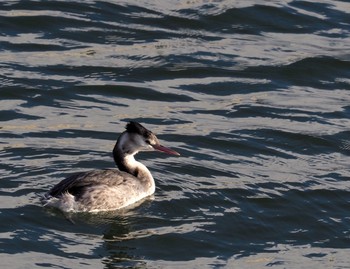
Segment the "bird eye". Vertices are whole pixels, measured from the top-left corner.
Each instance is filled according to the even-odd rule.
[[[148,139],[144,141],[146,142],[146,143],[150,145],[151,143],[152,142]]]

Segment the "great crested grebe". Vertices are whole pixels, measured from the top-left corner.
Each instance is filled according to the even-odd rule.
[[[58,208],[65,212],[92,212],[116,210],[130,205],[148,196],[152,195],[155,191],[155,182],[150,172],[145,165],[135,160],[134,155],[141,151],[159,151],[174,155],[181,155],[175,151],[161,145],[155,135],[140,124],[136,122],[129,122],[126,126],[126,130],[119,137],[113,149],[113,157],[116,164],[119,169],[94,170],[75,174],[63,180],[53,187],[50,191],[46,193],[43,199],[44,205]]]

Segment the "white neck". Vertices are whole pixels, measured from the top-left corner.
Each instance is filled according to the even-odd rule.
[[[138,178],[145,186],[149,193],[149,194],[153,194],[155,190],[155,184],[154,179],[152,175],[146,166],[140,162],[136,161],[134,157],[134,155],[126,155],[124,159],[124,165],[132,172],[131,174]]]
[[[155,183],[153,178],[150,172],[147,167],[143,164],[135,160],[134,155],[136,155],[138,151],[135,151],[130,154],[126,153],[123,149],[123,145],[124,139],[121,139],[121,141],[117,142],[114,148],[113,152],[113,156],[117,166],[122,171],[124,171],[134,176],[139,179],[145,186],[149,191],[151,195],[155,190]]]

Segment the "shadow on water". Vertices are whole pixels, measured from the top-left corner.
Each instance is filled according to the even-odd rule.
[[[65,226],[69,228],[69,233],[75,233],[77,230],[77,236],[82,235],[86,238],[90,236],[99,238],[99,242],[95,246],[91,246],[91,251],[89,255],[101,258],[102,263],[108,268],[114,268],[117,266],[132,268],[139,268],[140,264],[145,264],[142,257],[137,255],[137,248],[132,244],[130,245],[127,243],[149,235],[147,233],[135,231],[135,227],[144,225],[144,216],[139,213],[144,213],[151,202],[147,200],[121,210],[115,211],[91,213],[63,213],[55,209],[46,209],[46,214],[52,217],[66,220]],[[140,207],[142,202],[142,207]]]

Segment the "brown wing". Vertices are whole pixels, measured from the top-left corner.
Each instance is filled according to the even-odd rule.
[[[63,193],[68,192],[74,195],[78,195],[82,189],[88,186],[96,185],[100,185],[115,186],[119,185],[123,182],[128,179],[133,180],[135,177],[125,172],[120,171],[116,169],[108,169],[104,170],[94,170],[86,172],[77,173],[63,180],[53,187],[45,196],[50,196],[55,197],[59,196]]]

